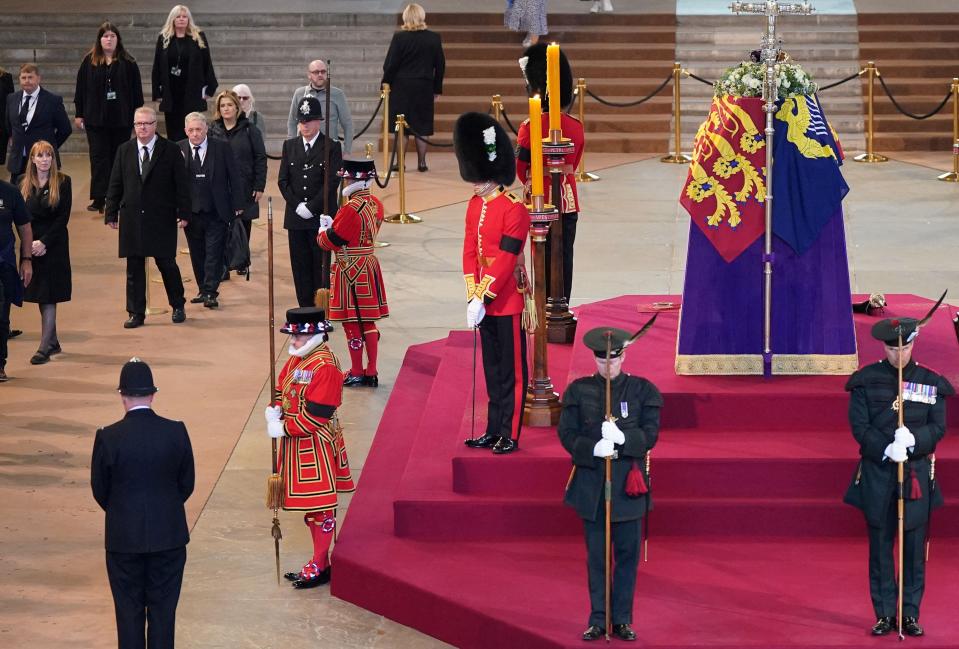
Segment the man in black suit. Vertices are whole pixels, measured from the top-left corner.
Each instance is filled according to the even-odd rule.
[[[316,289],[329,284],[321,281],[323,272],[321,263],[322,251],[316,241],[320,226],[330,227],[333,218],[323,213],[325,173],[324,168],[325,142],[330,141],[329,163],[331,172],[329,186],[325,188],[328,193],[328,211],[337,209],[337,183],[334,173],[341,167],[342,155],[339,142],[321,137],[320,130],[322,111],[319,101],[314,96],[302,99],[297,110],[300,135],[284,142],[277,184],[286,202],[284,227],[288,232],[290,257],[297,302],[300,307],[314,307]]]
[[[208,308],[218,308],[218,289],[224,269],[223,254],[228,229],[234,218],[243,211],[244,198],[233,152],[228,142],[207,137],[208,127],[206,116],[198,112],[191,112],[185,118],[185,130],[188,139],[179,143],[191,181],[191,218],[185,230],[193,269],[199,292],[190,302],[201,303]]]
[[[115,604],[119,649],[170,649],[174,648],[175,614],[181,586],[189,533],[184,504],[193,492],[195,475],[192,447],[186,427],[182,422],[159,417],[151,408],[156,390],[151,370],[145,362],[133,357],[121,370],[118,390],[126,412],[123,419],[97,431],[91,460],[91,485],[94,497],[105,513],[106,566]]]
[[[10,154],[7,163],[7,168],[11,173],[11,182],[24,172],[28,153],[33,144],[42,139],[52,144],[57,151],[72,133],[72,126],[65,110],[62,97],[40,87],[41,78],[38,67],[34,64],[28,63],[20,66],[19,81],[21,89],[6,98],[6,110],[7,132],[11,134]]]
[[[190,218],[190,181],[181,151],[177,145],[156,134],[156,113],[152,108],[142,107],[135,111],[134,120],[135,138],[121,145],[113,165],[105,206],[105,223],[114,229],[119,229],[119,257],[127,259],[126,308],[130,317],[124,324],[124,328],[135,328],[144,324],[146,309],[146,257],[153,257],[162,277],[175,324],[186,320],[183,282],[175,258],[177,250],[177,227],[185,228]]]

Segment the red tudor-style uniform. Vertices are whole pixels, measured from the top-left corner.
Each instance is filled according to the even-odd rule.
[[[304,357],[290,356],[278,377],[277,392],[280,396],[285,434],[279,449],[279,460],[284,483],[283,509],[314,512],[332,510],[337,507],[337,494],[351,492],[355,489],[351,474],[341,429],[333,417],[342,400],[342,373],[335,357],[324,343]]]

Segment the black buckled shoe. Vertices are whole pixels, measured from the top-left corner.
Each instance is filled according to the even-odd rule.
[[[464,441],[465,445],[471,448],[491,448],[499,441],[500,437],[498,435],[494,435],[487,433],[481,437],[468,439]]]
[[[174,308],[172,314],[171,318],[173,323],[183,323],[186,319],[185,310],[181,307],[182,308]]]
[[[306,589],[329,583],[331,576],[331,567],[328,567],[311,578],[299,578],[293,581],[292,586],[297,589]]]
[[[590,625],[584,632],[582,636],[582,640],[587,641],[594,641],[601,638],[605,635],[603,629],[596,625]]]
[[[629,624],[613,624],[612,629],[613,635],[624,641],[635,641],[637,638],[636,634]]]
[[[289,581],[294,582],[300,579],[303,573],[300,572],[287,572],[289,573],[284,573],[283,577]]]
[[[130,314],[128,320],[124,322],[123,327],[129,329],[135,328],[139,327],[143,325],[145,321],[145,316],[141,314]]]
[[[197,296],[191,299],[190,303],[196,304],[200,304],[204,303],[207,299],[206,294],[202,293],[198,293]]]
[[[515,441],[508,437],[500,437],[492,449],[494,454],[507,454],[519,449]]]
[[[871,629],[871,634],[875,636],[884,636],[891,632],[896,625],[893,617],[886,616],[884,617],[879,617],[876,623]]]
[[[364,375],[364,385],[371,387],[378,387],[378,375]]]
[[[358,376],[348,373],[345,377],[343,381],[343,387],[361,387],[365,385],[366,378],[362,375]]]
[[[914,637],[924,636],[924,630],[918,623],[917,617],[905,617],[904,615],[903,620],[902,629],[905,634]]]

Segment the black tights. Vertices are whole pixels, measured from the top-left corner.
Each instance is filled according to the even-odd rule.
[[[41,339],[38,351],[48,352],[59,344],[56,327],[56,303],[38,304],[41,317]]]

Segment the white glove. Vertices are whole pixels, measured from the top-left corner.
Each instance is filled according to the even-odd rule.
[[[319,223],[321,231],[325,230],[332,226],[333,222],[333,218],[330,216],[322,213],[319,217]]]
[[[899,463],[906,461],[907,457],[907,452],[906,447],[901,445],[897,441],[888,445],[884,451],[884,455],[894,462]]]
[[[264,413],[265,419],[267,423],[274,422],[278,422],[282,419],[283,411],[281,406],[277,405],[271,405],[266,407]]]
[[[314,216],[307,206],[305,202],[300,202],[302,203],[298,204],[295,210],[296,214],[302,218],[307,220],[313,218]]]
[[[905,448],[910,448],[915,447],[916,443],[915,437],[907,427],[903,426],[895,430],[895,443],[901,445]]]
[[[605,438],[596,443],[593,450],[593,455],[596,457],[604,458],[613,456],[615,452],[613,441]]]
[[[605,440],[610,440],[615,444],[619,444],[621,445],[625,443],[625,436],[621,429],[618,428],[615,423],[608,421],[603,421],[601,428],[602,438]]]
[[[467,326],[470,328],[474,328],[478,326],[485,316],[485,305],[481,299],[474,297],[469,301],[467,309]]]
[[[267,421],[267,433],[269,437],[276,439],[284,437],[286,435],[283,421]]]

